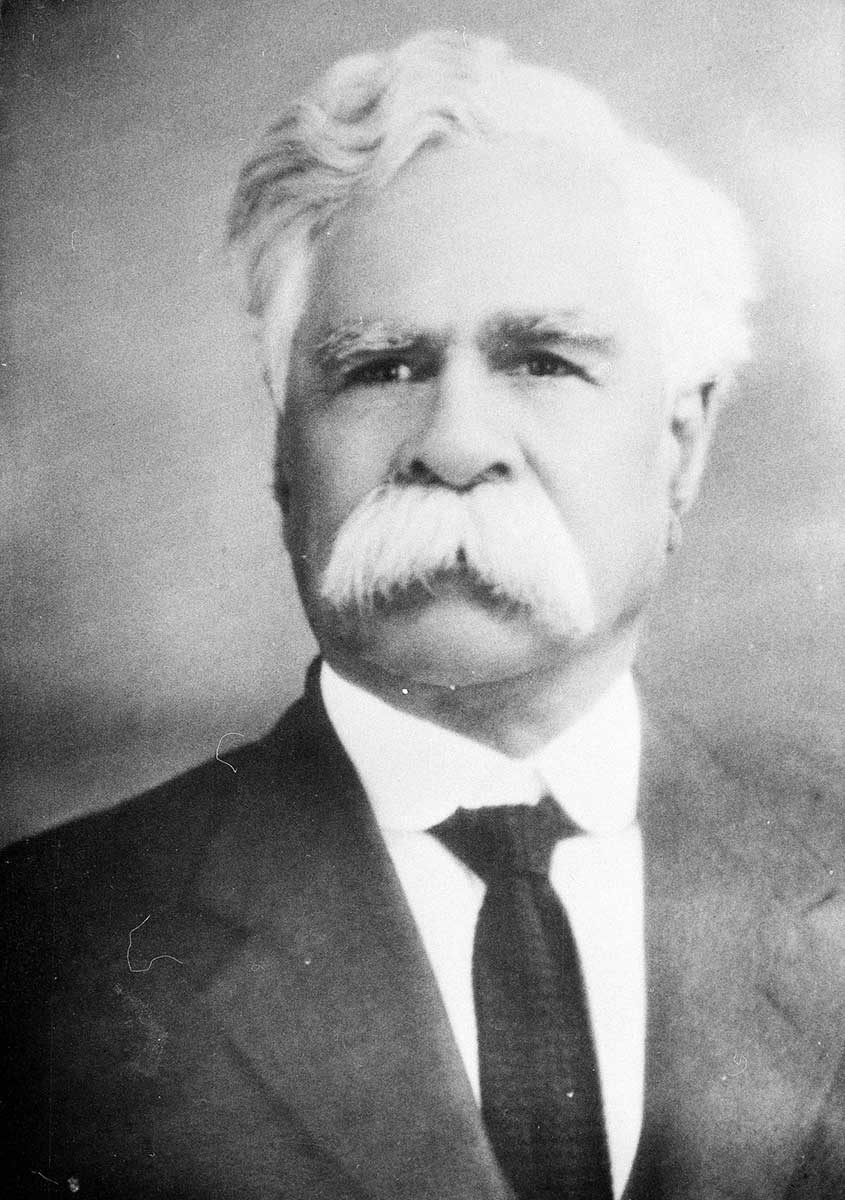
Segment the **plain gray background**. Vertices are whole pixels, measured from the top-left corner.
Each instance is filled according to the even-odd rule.
[[[845,426],[842,415],[842,307],[841,8],[821,0],[594,0],[450,2],[235,0],[36,0],[3,5],[2,269],[2,477],[0,497],[3,644],[0,767],[5,802],[0,835],[8,838],[111,801],[170,774],[270,724],[296,692],[313,649],[284,560],[270,490],[272,423],[244,323],[237,312],[222,250],[222,220],[238,166],[264,124],[341,53],[390,45],[422,27],[453,27],[505,37],[522,54],[568,70],[602,90],[631,123],[725,188],[745,209],[763,261],[764,299],[757,312],[757,356],[721,424],[703,495],[642,649],[642,673],[670,702],[765,771],[778,761],[833,779],[844,748]]]

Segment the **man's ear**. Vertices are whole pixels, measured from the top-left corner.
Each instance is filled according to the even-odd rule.
[[[708,383],[700,387],[681,391],[674,396],[670,408],[670,428],[673,441],[673,467],[670,477],[669,500],[673,512],[680,515],[689,508],[696,496],[705,464],[714,422],[714,383]]]

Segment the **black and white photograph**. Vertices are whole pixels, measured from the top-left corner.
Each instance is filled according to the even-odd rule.
[[[396,0],[5,0],[0,6],[0,567],[3,595],[0,652],[0,1111],[4,1197],[97,1200],[834,1200],[845,1197],[845,476],[843,309],[842,5],[832,0],[624,0],[410,4]]]

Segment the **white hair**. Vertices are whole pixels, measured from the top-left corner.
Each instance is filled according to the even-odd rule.
[[[320,599],[330,610],[355,617],[366,616],[383,605],[389,607],[407,597],[415,585],[431,595],[440,578],[456,572],[466,576],[494,610],[505,613],[521,608],[556,636],[588,635],[596,628],[592,593],[581,555],[551,500],[537,483],[527,478],[506,485],[489,481],[461,494],[447,488],[411,483],[389,483],[377,487],[360,502],[340,527],[320,583]]]
[[[293,103],[275,122],[241,172],[228,220],[229,243],[239,252],[247,311],[258,320],[268,374],[284,386],[291,343],[302,314],[313,247],[338,211],[363,189],[383,186],[424,147],[451,142],[519,137],[574,146],[617,183],[625,205],[634,259],[646,302],[651,305],[669,389],[724,386],[749,354],[750,337],[746,309],[755,292],[753,257],[739,213],[726,197],[673,161],[662,150],[628,133],[600,95],[564,74],[515,59],[504,43],[450,32],[430,32],[413,37],[391,52],[346,57],[329,70],[313,93]]]

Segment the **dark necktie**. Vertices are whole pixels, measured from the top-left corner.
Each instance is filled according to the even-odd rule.
[[[476,928],[473,953],[473,983],[478,1032],[482,1116],[497,1159],[520,1200],[612,1200],[612,1189],[596,1060],[576,945],[567,917],[548,877],[554,844],[575,831],[556,802],[548,796],[537,804],[459,810],[430,831],[488,885]]]

